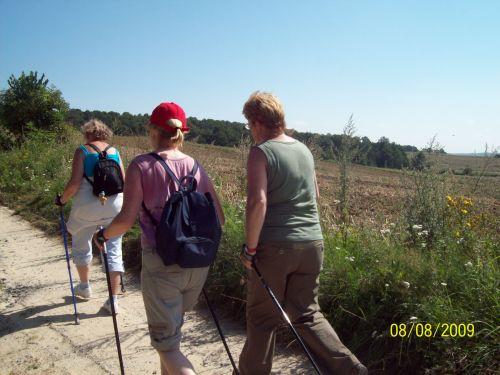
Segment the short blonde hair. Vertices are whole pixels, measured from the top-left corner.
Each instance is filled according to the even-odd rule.
[[[93,118],[84,124],[81,128],[83,134],[88,140],[105,141],[109,140],[113,137],[113,133],[111,129],[100,120],[95,118]]]
[[[184,140],[184,135],[180,127],[177,127],[175,131],[173,132],[169,132],[160,127],[153,124],[149,124],[149,126],[156,129],[159,133],[162,139],[166,141],[167,145],[170,147],[182,147]]]
[[[244,105],[243,110],[243,114],[248,121],[255,122],[257,121],[269,130],[273,132],[282,131],[286,128],[284,109],[279,99],[271,93],[266,92],[256,91],[251,95]]]

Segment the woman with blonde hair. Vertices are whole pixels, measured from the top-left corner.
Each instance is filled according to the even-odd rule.
[[[280,315],[252,268],[254,260],[265,279],[288,314],[293,324],[312,354],[326,370],[324,374],[366,374],[367,370],[350,350],[343,345],[333,328],[322,314],[318,302],[319,277],[323,261],[323,238],[316,201],[319,194],[316,179],[313,156],[307,147],[297,140],[285,134],[285,115],[282,105],[276,96],[265,92],[254,92],[244,105],[243,112],[256,145],[250,150],[247,168],[248,192],[246,210],[246,245],[242,248],[241,261],[249,270],[248,277],[246,310],[247,338],[239,360],[239,368],[242,375],[262,375],[271,373],[277,327],[282,323]]]
[[[109,239],[124,234],[134,223],[138,215],[141,228],[142,266],[141,277],[141,285],[152,346],[159,352],[162,374],[194,374],[193,365],[180,351],[181,331],[184,313],[192,308],[196,302],[206,279],[209,267],[184,268],[177,264],[165,265],[161,245],[156,243],[156,229],[166,203],[177,190],[176,180],[182,181],[184,177],[193,173],[197,183],[196,192],[207,193],[212,197],[220,224],[224,225],[224,216],[212,182],[200,164],[196,171],[194,159],[180,151],[184,137],[184,132],[188,131],[185,114],[182,108],[174,103],[162,103],[153,110],[148,128],[150,140],[154,152],[137,156],[127,169],[127,178],[124,190],[124,204],[122,210],[109,226],[95,235],[94,240],[101,248],[104,242],[108,243]],[[173,249],[174,244],[166,244]]]
[[[100,159],[104,158],[111,161],[111,165],[115,164],[123,184],[124,174],[123,164],[118,151],[108,143],[113,135],[111,129],[98,119],[92,119],[86,123],[81,128],[86,143],[78,147],[75,151],[72,164],[72,174],[62,194],[57,196],[55,203],[61,207],[74,197],[67,228],[72,236],[72,256],[80,278],[80,282],[75,288],[75,295],[83,299],[88,299],[92,297],[89,275],[92,258],[92,237],[99,226],[109,224],[122,208],[123,192],[107,196],[102,193],[96,197],[94,186],[94,172]],[[111,238],[108,244],[108,258],[115,311],[119,309],[117,299],[120,283],[120,276],[124,271],[122,256],[122,235]],[[104,303],[103,308],[112,313],[109,299]]]

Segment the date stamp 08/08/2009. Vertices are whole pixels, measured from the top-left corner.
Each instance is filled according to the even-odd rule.
[[[389,333],[389,337],[409,338],[413,337],[422,338],[435,338],[439,337],[444,338],[456,338],[473,337],[475,333],[475,328],[473,323],[396,323],[390,324]]]

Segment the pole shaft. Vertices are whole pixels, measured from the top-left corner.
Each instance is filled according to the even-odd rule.
[[[121,292],[123,293],[127,292],[126,291],[123,281],[123,275],[124,274],[120,273],[120,278]]]
[[[274,294],[271,289],[266,282],[263,277],[255,263],[253,263],[253,267],[261,283],[269,294],[275,305],[278,309],[282,315],[285,321],[300,344],[302,348],[306,354],[312,365],[317,373],[317,374],[322,375],[320,370],[308,349],[291,322],[288,316],[284,310]]]
[[[216,326],[224,346],[229,358],[234,370],[235,375],[239,375],[239,371],[237,367],[231,354],[230,350],[226,341],[218,320],[218,319],[208,298],[205,288],[202,289],[204,297],[208,307]]]
[[[102,252],[104,260],[105,266],[106,275],[108,290],[110,305],[112,313],[113,323],[116,343],[121,373],[123,375],[125,375],[122,355],[119,335],[117,322],[112,290],[109,270],[107,253],[105,244],[103,244],[104,248]]]
[[[76,299],[74,291],[72,276],[71,270],[69,253],[68,248],[67,234],[62,207],[61,206],[60,213],[60,221],[61,229],[65,251],[65,254],[70,283],[70,287],[72,295],[72,300],[74,308],[74,312],[75,324],[79,324],[78,318],[78,314],[76,304]]]

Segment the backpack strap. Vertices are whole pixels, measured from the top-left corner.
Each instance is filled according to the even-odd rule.
[[[195,159],[194,161],[194,165],[192,171],[191,170],[190,175],[194,177],[198,171],[199,167],[198,163]]]
[[[91,186],[94,186],[93,182],[84,172],[84,176],[83,177],[89,182]]]
[[[107,151],[111,148],[113,147],[110,145],[108,145],[103,151],[104,156],[107,157]]]
[[[106,157],[106,151],[112,146],[108,145],[102,152],[96,145],[94,145],[90,143],[85,144],[89,146],[90,146],[93,150],[97,152],[99,156],[99,159],[105,159]]]
[[[99,154],[101,153],[101,151],[96,145],[89,143],[85,144],[90,147],[94,150]]]
[[[163,158],[156,153],[152,151],[149,155],[153,156],[154,158],[158,160],[174,183],[174,187],[176,183],[179,187],[181,187],[181,183],[170,168]],[[158,221],[154,218],[151,212],[146,206],[143,200],[142,202],[142,207],[144,211],[152,223],[156,226],[158,225]]]
[[[196,173],[198,172],[199,166],[197,161],[195,160],[194,159],[194,164],[192,169],[186,179],[189,180],[189,189],[193,191],[196,191],[197,185],[197,181],[195,177]]]
[[[154,157],[158,160],[165,170],[169,176],[179,187],[180,188],[181,187],[181,183],[180,181],[175,175],[163,158],[156,153],[154,152],[150,152],[152,153],[148,154]]]

